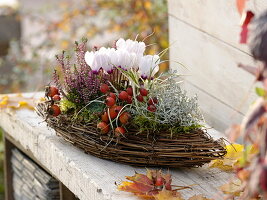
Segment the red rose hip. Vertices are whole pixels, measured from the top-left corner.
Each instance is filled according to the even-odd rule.
[[[114,98],[112,99],[116,100],[116,95],[114,93],[110,92],[109,95],[109,97]]]
[[[120,99],[126,101],[128,99],[128,95],[127,92],[123,91],[121,93],[120,91],[119,98]]]
[[[110,107],[114,105],[115,105],[116,101],[115,102],[114,98],[110,97],[107,97],[105,101],[106,105]]]
[[[108,123],[109,121],[108,115],[107,112],[103,112],[105,113],[101,115],[101,120],[104,122]]]
[[[62,98],[58,95],[55,95],[51,98],[55,101],[60,101],[61,99]]]
[[[109,86],[106,84],[101,84],[100,89],[101,92],[105,94],[106,93],[109,91]]]
[[[127,132],[126,131],[123,127],[117,127],[115,130],[115,135],[118,136],[123,135]]]
[[[150,98],[148,102],[148,106],[149,105],[157,104],[158,102],[157,98],[155,97],[151,98]]]
[[[56,95],[60,95],[59,94],[58,88],[57,88],[54,86],[46,86],[45,91],[46,96],[52,97]]]
[[[131,115],[127,112],[125,112],[121,114],[119,118],[119,121],[123,124],[127,124],[129,121],[131,117]]]
[[[54,105],[51,106],[48,110],[48,114],[55,117],[59,115],[60,113],[61,115],[61,111],[59,107],[59,106],[54,104]]]
[[[142,95],[137,95],[137,97],[136,97],[139,102],[144,102],[144,99]]]
[[[97,124],[97,128],[102,132],[100,133],[107,134],[109,131],[109,125],[105,122],[101,122]]]
[[[147,107],[147,111],[148,110],[151,112],[155,112],[156,110],[156,106],[154,105],[150,105]]]
[[[147,90],[144,88],[140,88],[139,90],[141,95],[143,96],[147,96],[148,94],[148,90]]]
[[[128,87],[126,90],[126,91],[129,96],[133,96],[133,88],[132,87]]]

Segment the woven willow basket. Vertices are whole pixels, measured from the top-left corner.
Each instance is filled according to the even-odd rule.
[[[49,126],[55,129],[56,133],[72,144],[88,153],[97,157],[135,166],[166,167],[170,168],[179,167],[197,167],[209,162],[214,159],[222,158],[226,153],[222,140],[214,141],[203,129],[197,129],[193,131],[174,135],[170,138],[170,133],[164,132],[156,134],[139,133],[135,130],[128,130],[127,136],[118,138],[107,135],[102,135],[97,129],[95,124],[83,124],[70,121],[70,116],[62,115],[52,118],[47,118],[46,110],[47,106],[46,103],[39,103],[36,108],[37,113],[46,120]]]

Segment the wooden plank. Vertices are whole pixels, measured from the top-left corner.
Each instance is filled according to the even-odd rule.
[[[201,31],[202,31],[239,49],[248,53],[249,51],[247,45],[239,44],[240,24],[240,16],[237,10],[235,0],[196,0],[168,0],[169,10],[169,14]],[[247,8],[258,14],[267,9],[267,0],[254,0],[252,1],[247,1]],[[170,26],[171,31],[175,27]]]
[[[248,73],[237,67],[237,63],[240,62],[253,65],[253,61],[250,56],[198,30],[190,26],[171,16],[169,18],[170,27],[172,27],[170,31],[170,43],[175,43],[171,46],[170,57],[170,61],[178,61],[184,64],[187,68],[182,67],[175,62],[171,62],[171,69],[177,69],[179,73],[188,75],[183,78],[201,89],[211,96],[216,98],[217,100],[213,102],[215,107],[218,100],[227,105],[235,111],[239,111],[241,113],[245,113],[249,105],[256,97],[253,85],[254,81],[254,77]],[[228,125],[228,122],[223,123]],[[226,113],[224,117],[226,119]]]
[[[78,200],[78,198],[76,198],[74,194],[63,184],[60,182],[59,186],[60,188],[60,200]]]
[[[135,171],[142,173],[146,172],[146,168],[140,168],[124,165],[101,159],[95,157],[84,153],[80,150],[66,142],[55,134],[54,130],[47,127],[46,123],[32,111],[24,110],[19,110],[15,112],[7,112],[9,111],[0,112],[0,126],[22,145],[24,149],[29,149],[35,158],[41,162],[43,166],[49,169],[56,177],[60,181],[81,200],[137,200],[137,197],[129,193],[118,191],[115,182],[120,183],[125,180],[125,176],[133,175]],[[169,171],[173,176],[173,184],[183,186],[196,184],[192,190],[183,190],[182,193],[185,199],[195,194],[203,194],[209,197],[214,197],[218,191],[218,187],[227,182],[231,174],[220,171],[216,169],[210,169],[206,167],[189,170],[183,169]],[[209,133],[217,138],[224,136],[220,133],[214,131]],[[162,169],[166,171],[169,169]]]
[[[14,149],[14,145],[6,139],[5,135],[7,134],[5,133],[3,134],[4,148],[4,168],[5,186],[5,199],[8,200],[14,200],[13,193],[12,175],[12,171],[11,160],[12,153],[11,151],[13,147]]]
[[[229,126],[231,124],[240,122],[242,120],[243,116],[240,112],[236,111],[232,108],[220,101],[219,101],[214,97],[199,88],[188,81],[187,81],[183,83],[183,88],[187,91],[189,96],[197,95],[198,97],[198,101],[206,122],[210,127],[215,128],[219,131],[223,133]]]

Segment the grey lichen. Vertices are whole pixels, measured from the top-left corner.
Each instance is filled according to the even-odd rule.
[[[177,76],[169,76],[166,80],[157,82],[150,90],[150,97],[157,97],[158,101],[156,112],[152,113],[147,110],[147,104],[139,104],[136,114],[147,118],[151,123],[155,123],[160,124],[166,127],[166,126],[173,127],[171,126],[180,127],[196,127],[200,125],[203,120],[203,116],[199,108],[197,96],[189,97],[186,92],[181,89],[180,85],[177,80]]]
[[[199,106],[197,102],[197,96],[191,97],[187,96],[187,93],[181,89],[179,84],[173,79],[169,78],[164,84],[155,91],[154,90],[154,94],[158,99],[157,110],[155,114],[156,115],[156,119],[159,123],[164,124],[178,125],[187,127],[197,125],[204,119],[200,111]]]

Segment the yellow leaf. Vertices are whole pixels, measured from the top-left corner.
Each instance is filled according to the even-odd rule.
[[[0,108],[2,108],[6,107],[8,103],[8,98],[9,100],[8,96],[3,96],[0,100]]]
[[[176,192],[167,190],[164,190],[160,191],[157,195],[153,196],[155,197],[155,200],[184,200],[179,192],[175,191]]]
[[[211,161],[210,166],[210,167],[217,168],[227,171],[229,171],[233,169],[233,167],[237,162],[243,155],[244,149],[244,145],[236,144],[232,144],[230,145],[226,145],[226,147],[227,153],[223,159],[219,159]]]
[[[14,96],[7,96],[7,95],[0,97],[0,108],[9,108],[16,109],[25,108],[33,110],[34,108],[34,99],[32,98],[28,98],[24,97],[20,94],[18,94]]]

